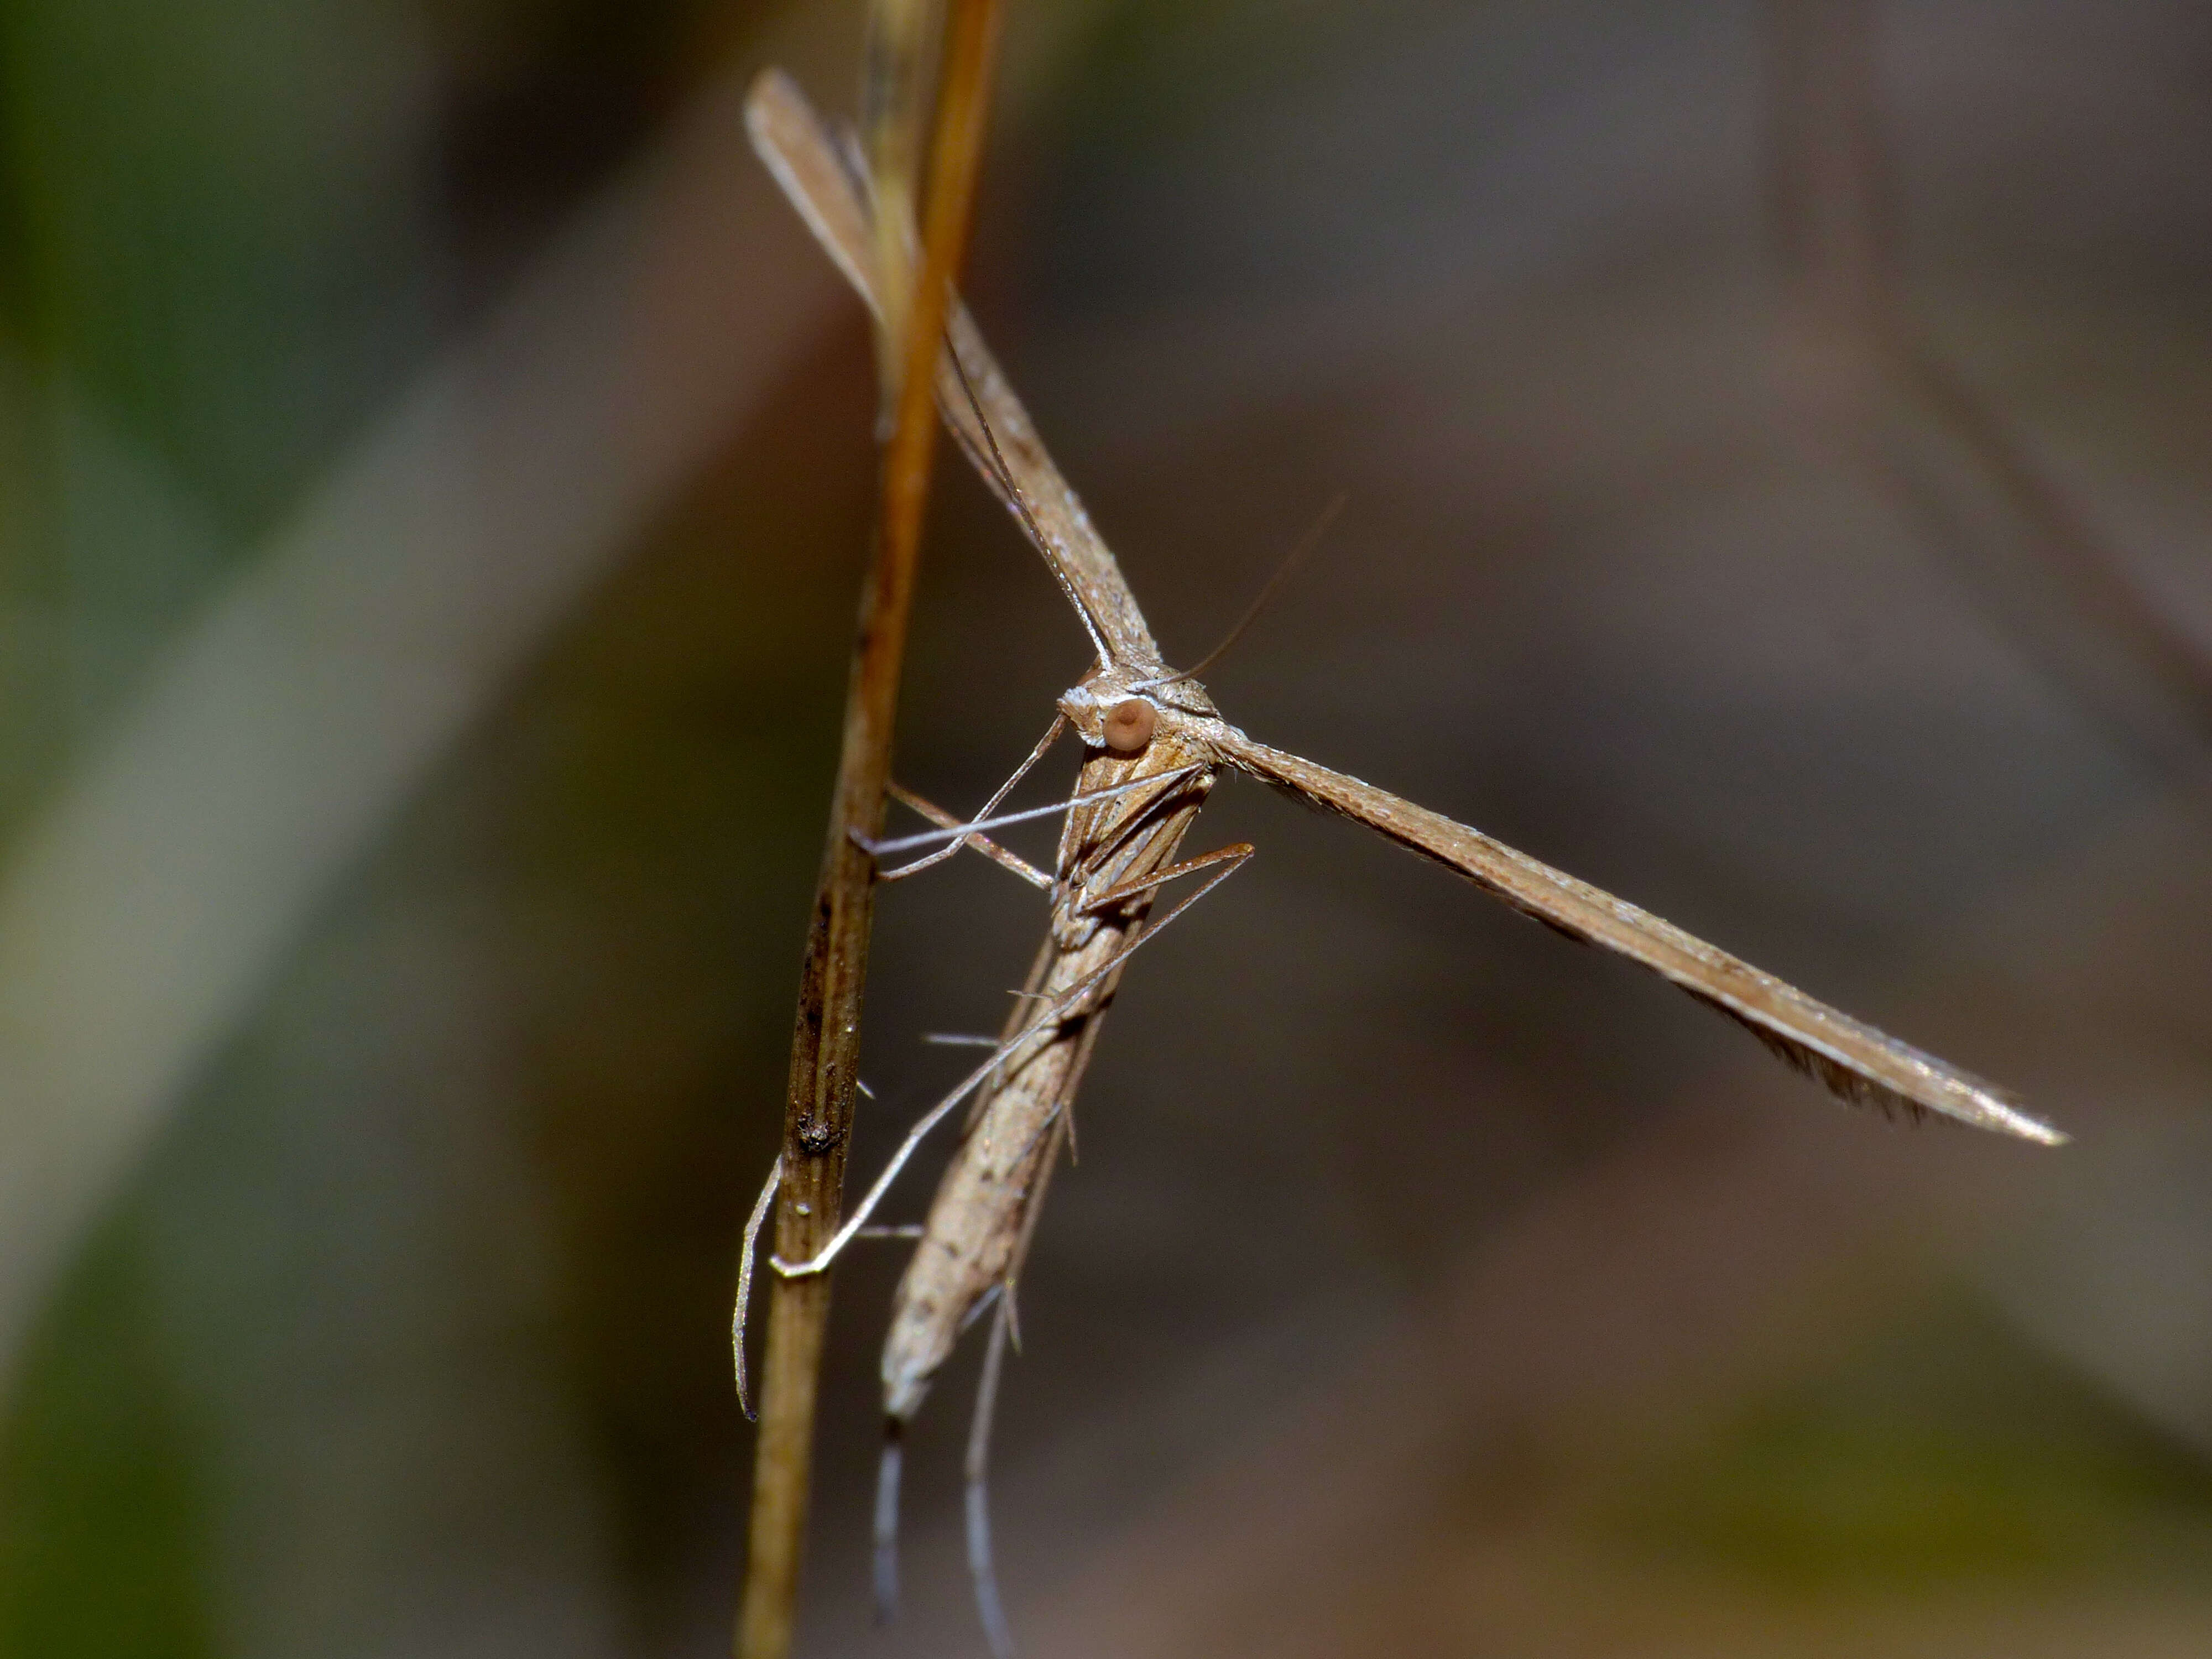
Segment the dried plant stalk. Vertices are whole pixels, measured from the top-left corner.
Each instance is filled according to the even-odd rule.
[[[775,1236],[777,1254],[799,1260],[817,1255],[837,1229],[855,1083],[860,1018],[872,914],[873,864],[854,837],[873,838],[881,827],[902,658],[935,441],[932,371],[973,203],[1000,15],[997,0],[953,0],[948,21],[919,276],[910,296],[894,425],[884,447],[876,556],[865,586],[825,854],[801,978],[791,1061]],[[827,1274],[776,1282],[769,1307],[745,1587],[735,1644],[739,1659],[781,1659],[790,1650],[810,1490],[812,1433],[830,1286]]]

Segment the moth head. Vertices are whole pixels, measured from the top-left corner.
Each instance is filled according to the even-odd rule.
[[[1069,690],[1059,702],[1061,711],[1085,744],[1123,757],[1142,753],[1159,730],[1164,708],[1134,684],[1135,677],[1126,671],[1109,668]]]

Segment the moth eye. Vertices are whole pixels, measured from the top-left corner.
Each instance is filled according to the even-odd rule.
[[[1140,698],[1131,698],[1120,702],[1109,712],[1104,722],[1105,746],[1117,753],[1133,754],[1146,747],[1155,730],[1155,712],[1150,704]]]

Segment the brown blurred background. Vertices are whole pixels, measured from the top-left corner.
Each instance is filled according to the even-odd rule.
[[[2079,1137],[2060,1153],[1842,1111],[1704,1011],[1345,826],[1230,784],[1199,831],[1261,856],[1132,969],[1035,1249],[1000,1424],[995,1509],[1015,1628],[1033,1655],[2181,1656],[2212,1651],[2212,15],[2183,3],[1649,4],[1032,0],[1014,6],[969,284],[977,313],[1177,659],[1200,655],[1338,489],[1350,506],[1274,609],[1210,678],[1232,720],[1495,832],[2015,1089]],[[0,1651],[35,1656],[696,1656],[726,1648],[750,1462],[725,1335],[738,1229],[771,1154],[872,489],[872,376],[861,318],[744,150],[737,100],[766,61],[849,106],[860,8],[526,0],[19,0],[0,16]],[[948,805],[980,801],[1085,665],[1081,635],[1032,554],[948,454],[937,494],[897,770]],[[980,1652],[957,1539],[969,1352],[940,1385],[908,1465],[908,1607],[878,1632],[864,1605],[877,1342],[899,1254],[888,1244],[841,1273],[801,1650],[853,1656]],[[862,1171],[961,1066],[920,1033],[994,1027],[1042,920],[1034,895],[976,860],[886,896],[869,1001]],[[942,1147],[893,1206],[918,1218]]]

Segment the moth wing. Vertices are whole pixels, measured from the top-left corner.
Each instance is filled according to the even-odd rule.
[[[1360,781],[1256,742],[1231,729],[1216,744],[1226,762],[1322,809],[1354,818],[1397,842],[1454,870],[1495,897],[1577,939],[1604,947],[1640,963],[1745,1026],[1772,1051],[1849,1101],[1911,1111],[1923,1109],[2045,1145],[2063,1145],[2067,1136],[2024,1112],[2008,1092],[1834,1009],[1658,917],[1469,828]]]
[[[1046,450],[1023,405],[956,295],[947,321],[947,349],[939,355],[934,391],[945,424],[979,474],[1021,524],[1078,611],[1090,622],[1115,660],[1149,669],[1163,666],[1156,642],[1121,574],[1078,497]],[[746,100],[746,125],[756,149],[814,235],[872,311],[880,315],[864,189],[818,117],[789,76],[771,69],[758,76]]]

